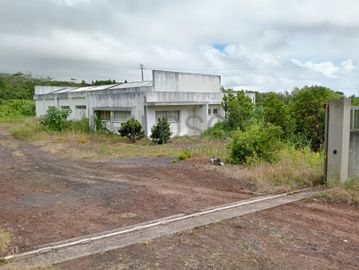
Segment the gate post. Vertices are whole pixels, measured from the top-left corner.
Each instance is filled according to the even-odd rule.
[[[326,157],[325,174],[327,183],[343,182],[348,179],[349,167],[349,154],[350,132],[350,123],[351,101],[349,98],[344,98],[339,100],[331,101],[326,111],[326,143],[325,141],[326,149]]]

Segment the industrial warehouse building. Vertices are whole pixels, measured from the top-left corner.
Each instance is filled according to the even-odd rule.
[[[73,120],[79,120],[84,117],[88,118],[92,127],[94,122],[94,114],[98,115],[105,124],[107,129],[116,132],[123,121],[134,118],[140,121],[147,136],[151,135],[151,129],[159,117],[166,116],[171,124],[171,129],[175,135],[197,135],[225,116],[221,106],[223,95],[221,91],[221,77],[216,75],[209,75],[166,71],[152,70],[152,81],[133,82],[99,86],[78,87],[40,86],[35,86],[36,116],[43,116],[52,105],[61,109],[71,109],[72,113],[69,118]]]

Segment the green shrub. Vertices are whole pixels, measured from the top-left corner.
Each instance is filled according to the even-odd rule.
[[[55,107],[50,107],[47,112],[45,116],[43,116],[40,120],[40,124],[50,130],[55,131],[63,131],[70,126],[70,121],[67,120],[67,119],[71,112],[72,111],[68,109],[64,110],[61,110]]]
[[[34,101],[30,100],[1,100],[0,98],[0,119],[3,120],[8,120],[21,119],[27,116],[34,116],[35,114],[35,106]]]
[[[131,119],[127,121],[120,124],[122,125],[118,131],[121,136],[129,138],[133,143],[138,139],[140,139],[144,137],[144,132],[142,129],[141,123],[137,120],[135,119]]]
[[[187,149],[185,150],[183,151],[185,152],[183,152],[178,156],[179,160],[185,160],[192,157],[192,156],[191,152]]]
[[[151,135],[150,137],[154,143],[160,144],[164,144],[170,140],[172,133],[170,129],[170,125],[166,117],[162,117],[160,118],[159,118],[157,123],[152,127],[151,131]]]
[[[234,132],[231,140],[228,146],[229,154],[228,161],[232,163],[238,164],[242,164],[249,163],[259,160],[261,161],[272,162],[276,161],[277,159],[276,155],[281,146],[280,138],[282,134],[281,128],[276,126],[270,125],[262,126],[264,125],[252,124],[245,132],[239,129]]]
[[[211,139],[225,139],[230,136],[230,130],[228,130],[227,125],[223,122],[217,122],[213,127],[209,128],[202,133],[202,137],[208,138]]]

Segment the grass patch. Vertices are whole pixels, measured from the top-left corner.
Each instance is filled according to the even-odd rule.
[[[85,123],[76,123],[76,128],[66,130],[61,132],[51,131],[40,125],[34,117],[15,125],[10,130],[10,134],[16,138],[22,140],[28,140],[50,152],[60,154],[70,158],[79,159],[83,158],[88,159],[126,157],[161,157],[179,158],[180,156],[184,159],[195,156],[200,157],[208,157],[215,156],[224,159],[227,153],[224,141],[217,140],[215,141],[197,136],[186,136],[173,138],[169,143],[161,145],[155,144],[146,138],[139,140],[135,144],[129,142],[127,138],[116,135],[103,133],[89,132],[84,131]]]
[[[263,162],[261,163],[256,163],[250,166],[229,165],[222,167],[216,167],[217,170],[221,170],[230,176],[249,183],[252,189],[259,193],[263,193],[272,192],[270,193],[284,192],[296,189],[313,186],[322,183],[323,177],[323,158],[321,153],[315,153],[308,149],[300,150],[293,147],[288,147],[281,150],[278,154],[278,161],[272,164]]]
[[[350,179],[343,183],[339,184],[334,184],[330,186],[325,190],[314,196],[315,199],[325,202],[331,202],[344,203],[352,205],[359,205],[359,178],[352,178],[354,179]]]
[[[4,256],[7,251],[12,241],[12,235],[9,231],[4,229],[0,229],[0,256]]]

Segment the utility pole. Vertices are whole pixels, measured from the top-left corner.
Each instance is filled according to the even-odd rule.
[[[144,65],[142,64],[140,64],[141,76],[142,83],[144,80],[144,75],[143,71],[144,69]]]

